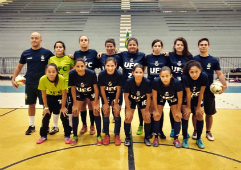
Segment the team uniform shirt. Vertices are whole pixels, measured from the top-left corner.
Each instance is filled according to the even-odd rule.
[[[187,61],[192,60],[194,56],[190,55],[186,57],[185,57],[181,55],[177,55],[177,54],[173,52],[169,52],[169,55],[168,60],[169,66],[171,69],[172,73],[175,79],[176,77],[180,82],[182,77],[183,68]]]
[[[77,94],[77,100],[83,101],[86,98],[90,98],[91,101],[93,101],[95,97],[93,84],[97,84],[97,77],[94,71],[89,69],[85,69],[85,73],[83,76],[77,75],[79,74],[75,71],[77,70],[71,70],[69,74],[69,86],[75,86]]]
[[[202,72],[201,73],[198,79],[197,80],[193,80],[188,73],[188,75],[183,75],[182,79],[184,87],[186,88],[190,88],[191,94],[191,105],[193,106],[197,106],[198,100],[198,99],[200,92],[202,86],[208,86],[208,77],[206,73]],[[184,100],[183,103],[186,104],[186,96],[184,96]]]
[[[138,63],[144,65],[144,60],[145,54],[140,52],[138,52],[134,54],[129,53],[128,51],[125,51],[120,53],[117,55],[121,56],[121,61],[120,66],[122,67],[123,71],[123,80],[122,84],[124,88],[125,87],[125,83],[129,77],[130,78],[133,77],[132,72],[134,70],[132,70],[134,66],[138,64]]]
[[[151,81],[152,81],[156,78],[159,77],[160,71],[160,70],[162,67],[167,65],[167,56],[166,58],[163,54],[159,55],[155,55],[151,54],[146,56],[144,62],[144,66],[147,66],[148,79]]]
[[[115,54],[110,56],[109,56],[105,54],[103,54],[99,60],[100,66],[101,66],[101,70],[104,70],[105,68],[105,62],[108,57],[114,57],[116,59],[117,63],[117,69],[118,69],[121,62],[121,57],[120,56]]]
[[[85,63],[88,69],[95,70],[93,69],[98,68],[100,67],[99,62],[99,60],[97,58],[97,51],[92,49],[88,49],[87,51],[80,51],[82,50],[75,51],[74,56],[74,60],[76,60],[78,58],[83,58],[85,61]]]
[[[59,74],[61,74],[65,79],[66,83],[66,87],[68,87],[69,75],[70,69],[74,67],[74,60],[73,60],[67,56],[57,57],[58,56],[54,56],[49,59],[48,63],[53,63],[57,65],[58,70]]]
[[[172,81],[171,79],[171,82],[169,86],[165,86],[161,80],[160,76],[159,78],[154,79],[154,81],[152,83],[152,89],[157,91],[157,104],[165,106],[164,105],[166,101],[167,100],[170,106],[176,104],[177,104],[178,100],[177,96],[177,92],[183,91],[181,82],[180,82],[175,78],[174,77]]]
[[[49,95],[54,96],[58,96],[62,95],[62,90],[65,90],[66,89],[66,85],[65,85],[66,83],[64,77],[62,75],[58,75],[58,79],[59,78],[57,86],[54,85],[56,84],[52,81],[50,81],[46,75],[45,75],[41,77],[39,81],[38,89],[41,90],[46,90],[46,94]]]
[[[137,86],[135,82],[135,78],[133,77],[129,79],[128,79],[125,84],[124,93],[128,93],[129,95],[128,99],[129,97],[130,104],[132,109],[135,109],[137,103],[140,109],[144,109],[146,106],[147,94],[151,94],[151,86],[150,82],[147,78],[143,77],[142,81],[140,85],[141,86]]]
[[[117,91],[117,86],[121,86],[122,84],[122,73],[116,69],[113,75],[109,75],[106,70],[101,71],[99,74],[98,79],[98,83],[99,87],[101,86],[105,86],[105,92],[109,106],[113,100],[115,100],[116,95]],[[121,93],[119,98],[119,102],[118,102],[121,106],[122,102],[122,93]],[[102,103],[104,103],[104,101],[102,98]],[[121,101],[121,105],[120,103]]]
[[[206,57],[203,57],[199,55],[198,55],[194,57],[194,60],[199,61],[201,63],[203,70],[208,76],[209,86],[213,83],[213,79],[214,71],[217,70],[221,70],[220,65],[218,59],[217,59],[214,57],[210,55]],[[208,88],[206,88],[205,92],[210,92],[210,89]]]
[[[32,48],[29,49],[24,51],[21,56],[19,63],[22,64],[26,64],[27,62],[27,71],[25,76],[26,80],[26,84],[33,85],[37,85],[39,84],[39,80],[45,73],[45,68],[48,63],[49,58],[55,55],[51,52],[51,51],[41,47],[41,48],[37,50],[33,50]]]

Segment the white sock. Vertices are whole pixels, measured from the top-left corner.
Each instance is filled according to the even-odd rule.
[[[29,126],[33,126],[32,127],[34,126],[34,122],[35,116],[29,116]]]
[[[69,124],[72,128],[72,121],[73,115],[72,114],[68,114],[69,120]]]
[[[54,127],[58,127],[58,125],[59,113],[58,115],[54,114],[53,115],[53,119]]]

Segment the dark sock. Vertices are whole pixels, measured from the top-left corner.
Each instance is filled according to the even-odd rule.
[[[182,119],[182,130],[183,138],[186,139],[187,139],[187,135],[188,125],[188,120]]]
[[[103,117],[103,124],[104,130],[106,135],[109,135],[109,126],[110,120],[109,122],[109,117]]]
[[[77,136],[78,127],[79,123],[79,116],[75,117],[73,115],[73,120],[72,118],[73,124],[73,132],[74,136]]]
[[[91,126],[94,126],[95,116],[93,114],[93,110],[89,110],[89,114],[90,118]]]
[[[124,122],[124,127],[126,138],[130,138],[130,130],[131,124]]]
[[[119,117],[115,117],[115,134],[118,135],[119,135],[120,131],[121,122],[121,118]]]
[[[101,117],[99,116],[94,116],[95,121],[96,125],[97,133],[97,137],[100,136],[101,136]]]
[[[171,110],[170,110],[169,114],[171,126],[172,129],[174,129],[174,120]]]
[[[87,125],[86,120],[87,112],[86,111],[82,111],[81,114],[81,118],[83,125]]]
[[[139,126],[143,126],[143,119],[141,111],[142,110],[138,108],[138,112],[139,120]]]
[[[203,122],[203,120],[201,121],[197,120],[197,126],[196,124],[197,128],[197,139],[200,139],[203,129],[204,120]]]
[[[163,125],[164,119],[164,112],[162,112],[162,114],[159,124],[160,122],[159,131],[161,134],[162,132]]]
[[[149,138],[151,130],[151,123],[147,123],[149,124],[145,123],[144,129],[145,133],[145,138]]]
[[[211,131],[206,131],[206,133],[209,133]]]
[[[160,121],[155,121],[154,119],[153,124],[154,128],[155,138],[157,138],[158,140],[158,135],[160,127],[159,127],[160,125]]]
[[[174,121],[174,140],[179,138],[178,137],[178,136],[180,132],[180,127],[181,129],[180,124],[182,123]]]

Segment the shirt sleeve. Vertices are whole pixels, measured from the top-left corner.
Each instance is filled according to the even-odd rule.
[[[177,80],[175,83],[175,87],[177,92],[183,91],[183,89],[180,81]]]
[[[216,61],[214,65],[214,70],[221,70],[220,64],[218,60],[216,58]]]
[[[73,74],[71,71],[69,74],[69,77],[68,86],[75,86]]]
[[[157,83],[158,83],[155,79],[152,83],[152,89],[157,91]]]
[[[46,87],[44,82],[44,78],[43,75],[40,79],[38,86],[38,89],[41,90],[46,90]]]
[[[148,94],[152,93],[151,82],[149,80],[147,83],[147,92]]]
[[[98,77],[98,86],[103,86],[103,81],[102,76],[103,78],[102,73],[100,73]]]
[[[190,88],[190,85],[188,79],[186,75],[185,74],[182,78],[184,87],[187,88],[185,87]]]
[[[208,86],[209,85],[208,78],[207,74],[203,73],[202,76],[203,76],[202,79],[201,86]]]
[[[129,86],[130,88],[129,83],[129,82],[128,80],[125,84],[124,93],[130,93]]]
[[[118,73],[117,86],[122,86],[122,79],[123,77],[121,73],[119,75]]]
[[[20,59],[19,63],[22,64],[26,64],[26,56],[25,58],[24,53],[22,53]]]
[[[64,77],[59,76],[59,78],[61,82],[61,90],[65,90],[67,87],[65,84],[67,83],[64,78]]]
[[[92,80],[93,84],[97,84],[97,77],[95,73],[94,72]]]

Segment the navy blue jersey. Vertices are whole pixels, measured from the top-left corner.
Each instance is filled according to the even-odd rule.
[[[85,69],[85,75],[81,76],[80,76],[74,69],[70,71],[69,76],[69,86],[75,86],[76,88],[77,93],[83,94],[85,95],[89,94],[93,94],[94,90],[93,85],[96,84],[97,84],[97,77],[94,71],[89,69]]]
[[[177,98],[177,92],[183,91],[181,82],[179,81],[175,78],[173,80],[172,79],[170,84],[169,86],[165,86],[161,80],[160,76],[159,78],[154,79],[154,81],[152,83],[152,89],[157,91],[157,98],[160,99],[169,100],[175,98]]]
[[[179,55],[177,55],[177,54],[173,52],[169,52],[169,55],[168,60],[169,66],[171,69],[173,76],[179,80],[180,82],[182,77],[183,68],[187,61],[192,60],[194,56],[190,55],[186,57]]]
[[[100,72],[98,76],[98,85],[101,86],[105,86],[105,91],[107,95],[110,94],[116,94],[117,90],[117,86],[121,86],[122,84],[122,73],[120,71],[116,70],[115,71],[113,75],[109,75],[106,70],[104,70]]]
[[[137,86],[135,82],[135,78],[133,77],[129,79],[128,79],[125,84],[124,93],[129,93],[129,100],[134,100],[135,102],[139,102],[147,99],[147,95],[145,94],[151,94],[151,87],[150,82],[147,78],[143,77],[142,81],[140,85],[141,86]]]
[[[75,51],[74,56],[74,60],[76,60],[78,58],[83,58],[85,61],[87,68],[93,70],[96,68],[99,68],[100,67],[99,62],[99,60],[97,58],[97,51],[92,49],[88,49],[87,51],[80,51],[82,50]]]
[[[216,57],[210,56],[210,55],[206,57],[202,57],[199,55],[198,55],[194,57],[194,60],[199,61],[201,64],[204,72],[208,75],[209,85],[209,86],[213,83],[213,79],[214,71],[217,70],[221,70],[220,65],[218,59],[214,58]],[[207,88],[205,89],[210,89],[208,88]]]
[[[147,69],[148,79],[152,81],[156,78],[159,77],[160,71],[160,70],[162,67],[167,65],[167,56],[166,58],[163,54],[159,55],[155,55],[151,54],[146,56],[144,62],[144,66],[147,66]]]
[[[183,84],[185,88],[190,88],[191,94],[191,98],[194,98],[199,96],[201,88],[201,86],[208,86],[208,77],[206,73],[205,72],[201,72],[201,73],[198,79],[197,80],[193,80],[190,76],[189,74],[185,75],[183,75],[182,80]]]
[[[127,79],[133,77],[132,72],[133,67],[137,64],[139,63],[140,64],[144,65],[144,60],[145,54],[140,52],[138,52],[134,54],[129,53],[128,51],[125,51],[118,54],[119,55],[121,56],[121,61],[120,66],[122,67],[123,71],[123,84],[122,82],[123,86],[124,86]]]
[[[121,62],[121,57],[120,56],[116,54],[109,56],[105,54],[103,54],[99,60],[100,66],[101,66],[101,70],[104,70],[105,68],[105,62],[108,57],[114,57],[116,59],[117,63],[117,69],[118,69]]]
[[[35,85],[39,84],[39,80],[45,73],[45,68],[48,63],[49,58],[55,55],[51,52],[51,51],[41,47],[41,48],[37,50],[33,50],[32,48],[29,49],[24,51],[21,56],[19,63],[22,64],[26,64],[27,62],[27,71],[25,76],[26,80],[26,84],[30,84]]]

